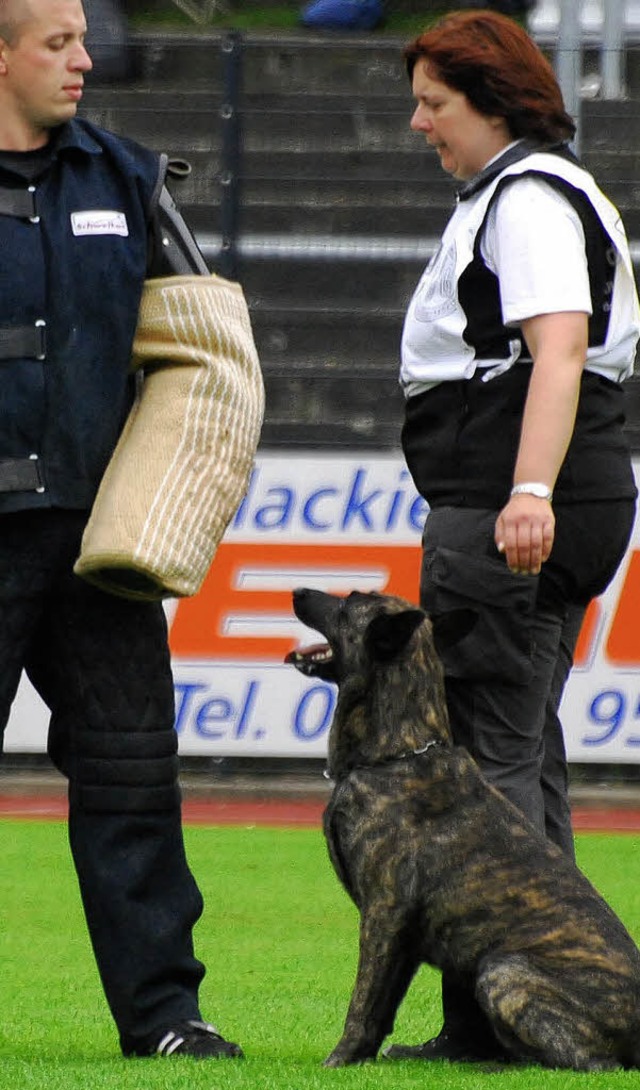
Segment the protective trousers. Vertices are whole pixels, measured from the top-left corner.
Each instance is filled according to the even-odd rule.
[[[170,1022],[200,1017],[197,991],[205,969],[193,954],[192,929],[202,910],[202,899],[187,864],[182,836],[173,689],[164,613],[160,604],[128,602],[93,588],[71,573],[86,518],[84,512],[38,510],[2,516],[0,539],[0,721],[4,730],[23,668],[51,712],[47,749],[55,765],[68,778],[70,843],[90,935],[104,990],[123,1044],[129,1047]]]

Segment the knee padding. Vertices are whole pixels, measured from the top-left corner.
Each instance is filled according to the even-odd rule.
[[[118,731],[106,732],[86,731],[81,733],[74,775],[71,780],[70,793],[73,801],[87,811],[130,812],[143,812],[174,809],[180,802],[178,779],[177,735],[172,729],[152,732],[132,732]]]

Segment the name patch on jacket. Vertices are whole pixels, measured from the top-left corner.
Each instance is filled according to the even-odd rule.
[[[123,212],[103,210],[71,212],[71,222],[73,234],[77,236],[98,235],[111,235],[128,236],[129,232],[125,214]]]

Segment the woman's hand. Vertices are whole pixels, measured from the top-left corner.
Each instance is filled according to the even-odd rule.
[[[548,559],[553,545],[555,529],[555,519],[550,501],[530,494],[522,493],[512,497],[500,513],[496,522],[495,539],[498,550],[504,554],[509,568],[516,574],[539,575],[543,563]]]

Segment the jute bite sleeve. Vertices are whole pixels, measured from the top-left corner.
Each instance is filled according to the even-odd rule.
[[[264,409],[264,385],[241,285],[213,276],[178,276],[146,281],[132,353],[132,368],[145,374],[141,388],[103,478],[85,531],[75,573],[107,591],[137,600],[191,596],[200,589],[221,539],[246,491],[260,435]]]

